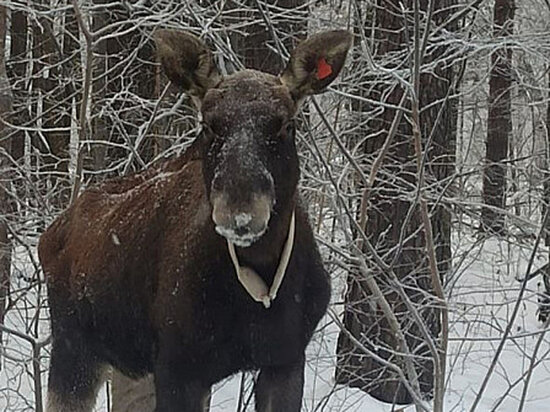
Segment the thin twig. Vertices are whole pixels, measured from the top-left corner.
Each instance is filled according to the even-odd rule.
[[[76,0],[71,0],[79,27],[85,39],[86,47],[86,64],[84,82],[84,86],[80,108],[78,132],[77,155],[75,178],[70,201],[72,205],[78,196],[82,182],[83,158],[81,151],[84,147],[83,143],[86,138],[86,126],[88,103],[91,87],[92,79],[93,57],[93,49],[92,51],[93,40],[92,36],[84,20],[80,9]]]
[[[427,203],[424,193],[425,187],[423,168],[423,155],[421,139],[419,97],[421,78],[421,66],[423,59],[423,53],[425,45],[420,43],[420,9],[419,0],[414,1],[414,40],[413,85],[414,93],[412,101],[412,124],[417,167],[417,178],[421,217],[423,224],[426,246],[433,289],[437,298],[441,317],[441,337],[440,354],[436,354],[434,361],[434,412],[443,412],[444,396],[449,329],[448,308],[438,268],[431,222],[428,211]],[[430,1],[430,10],[433,5]]]

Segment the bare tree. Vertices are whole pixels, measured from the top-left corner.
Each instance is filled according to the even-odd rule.
[[[17,119],[17,124],[24,124],[24,119],[27,114],[25,104],[23,104],[25,94],[20,92],[25,88],[27,81],[25,77],[27,65],[26,59],[28,40],[27,42],[28,33],[27,16],[25,12],[21,10],[16,9],[11,11],[11,23],[10,27],[11,47],[10,53],[11,59],[11,63],[7,69],[14,97],[12,118]],[[11,131],[17,134],[12,140],[12,151],[14,158],[19,159],[23,158],[25,137],[23,132],[19,131]]]
[[[543,175],[544,179],[543,188],[544,192],[543,197],[543,210],[542,215],[545,216],[550,213],[550,66],[547,70],[548,76],[548,88],[549,92],[546,113],[546,125],[545,132],[546,136],[545,155],[545,166]],[[550,255],[549,253],[548,262],[541,274],[543,278],[543,285],[544,287],[541,296],[539,296],[539,312],[538,317],[540,321],[545,322],[550,318]],[[544,238],[546,246],[550,246],[550,220],[547,216],[546,220],[543,219],[542,223],[544,226],[545,234]]]
[[[436,2],[421,2],[422,22],[412,17],[413,2],[407,2],[403,9],[397,1],[377,2],[376,9],[367,11],[372,17],[375,58],[384,60],[386,67],[404,77],[409,75],[412,83],[415,68],[419,71],[419,94],[402,87],[391,75],[383,77],[362,93],[368,101],[378,102],[386,108],[373,116],[373,107],[363,107],[364,113],[369,113],[371,120],[365,126],[361,139],[366,161],[366,169],[374,169],[376,176],[364,189],[362,200],[359,206],[358,220],[368,239],[361,242],[372,243],[379,260],[370,257],[370,268],[406,336],[409,354],[405,353],[390,320],[381,307],[376,304],[376,293],[363,274],[349,273],[344,324],[351,335],[382,358],[400,366],[407,362],[402,357],[413,356],[421,392],[426,395],[433,392],[434,363],[445,357],[445,350],[430,351],[428,340],[438,341],[441,328],[441,302],[434,298],[433,271],[443,277],[450,265],[450,212],[438,200],[448,187],[453,172],[456,131],[456,104],[452,97],[455,89],[454,72],[443,48],[420,46],[423,61],[416,61],[409,53],[412,39],[421,39],[415,31],[420,30],[426,39],[435,28],[453,31],[457,25],[446,21],[453,13],[454,1]],[[413,399],[399,376],[378,359],[365,353],[348,333],[339,335],[337,381],[359,388],[386,402],[409,403]],[[437,267],[433,267],[425,251],[433,246],[426,243],[422,229],[424,224],[418,204],[424,172],[432,188],[426,194],[430,200],[431,224],[436,246]],[[426,160],[415,161],[414,133],[421,135]],[[414,110],[407,115],[416,102],[420,109],[419,121],[414,121]],[[411,316],[412,304],[422,317]],[[421,63],[424,67],[434,64],[429,71],[416,66]],[[359,27],[370,27],[363,22]],[[393,82],[389,91],[387,82]]]
[[[71,13],[65,13],[65,29],[62,36],[56,36],[55,19],[44,16],[50,8],[50,2],[43,0],[33,0],[33,7],[38,12],[33,19],[31,28],[32,32],[33,74],[33,89],[39,93],[35,102],[34,113],[39,117],[44,130],[44,139],[38,140],[43,144],[45,168],[51,171],[51,184],[57,187],[59,206],[64,207],[69,197],[69,183],[68,176],[70,129],[71,122],[70,113],[71,99],[75,98],[72,76],[76,73],[79,66],[75,46],[78,41],[78,34],[75,30],[75,24],[71,20]]]
[[[491,61],[491,67],[489,85],[489,109],[487,123],[486,162],[483,179],[483,197],[485,206],[482,210],[481,221],[482,229],[499,234],[503,234],[505,230],[505,216],[503,212],[506,208],[507,172],[507,167],[505,163],[508,157],[509,140],[512,129],[511,106],[511,90],[513,82],[512,61],[512,48],[505,45],[492,52]],[[515,0],[495,0],[494,10],[493,34],[495,38],[501,37],[505,38],[513,34],[513,25],[515,9]]]
[[[303,0],[264,1],[246,0],[233,0],[228,6],[223,20],[231,27],[243,22],[247,23],[241,30],[237,30],[231,35],[233,46],[243,66],[248,68],[255,69],[275,74],[279,74],[285,66],[289,51],[296,44],[299,39],[303,39],[307,33],[307,26],[308,4]]]
[[[2,183],[0,190],[0,324],[4,323],[7,300],[10,288],[11,264],[11,244],[8,234],[8,222],[6,218],[9,213],[8,195],[6,187],[9,181],[8,174],[9,157],[11,154],[11,140],[8,134],[8,125],[4,122],[12,108],[12,94],[6,70],[5,53],[7,29],[7,10],[5,6],[0,6],[0,179]],[[0,328],[0,348],[2,348],[2,331]]]

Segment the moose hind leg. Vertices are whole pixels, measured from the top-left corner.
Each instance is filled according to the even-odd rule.
[[[97,359],[84,345],[76,343],[72,340],[63,338],[54,340],[51,357],[48,383],[47,412],[91,412],[95,404],[96,396],[104,376],[105,367],[99,363]]]
[[[303,392],[304,378],[304,362],[302,361],[295,364],[280,366],[263,367],[260,372],[255,391],[257,412],[299,412],[301,408]]]

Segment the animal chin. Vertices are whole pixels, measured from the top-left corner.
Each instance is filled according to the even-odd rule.
[[[217,225],[215,228],[217,233],[225,238],[230,242],[239,247],[244,248],[249,247],[258,240],[260,239],[265,232],[265,229],[258,233],[250,233],[242,235],[239,235],[232,229]]]

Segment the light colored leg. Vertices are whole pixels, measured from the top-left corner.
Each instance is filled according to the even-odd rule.
[[[117,371],[113,371],[111,382],[112,382],[112,401],[111,412],[155,412],[156,400],[153,375],[151,374],[136,380],[129,378]],[[203,400],[203,408],[204,412],[210,411],[211,392],[209,391]]]
[[[211,390],[209,390],[207,394],[204,396],[203,401],[203,411],[205,412],[209,412],[210,408],[211,400]]]
[[[58,394],[50,390],[49,389],[47,397],[47,401],[46,412],[92,412],[95,404],[95,395],[86,399],[70,399],[65,395]]]
[[[156,406],[154,380],[152,374],[136,380],[129,378],[115,370],[112,376],[112,412],[153,412]]]

